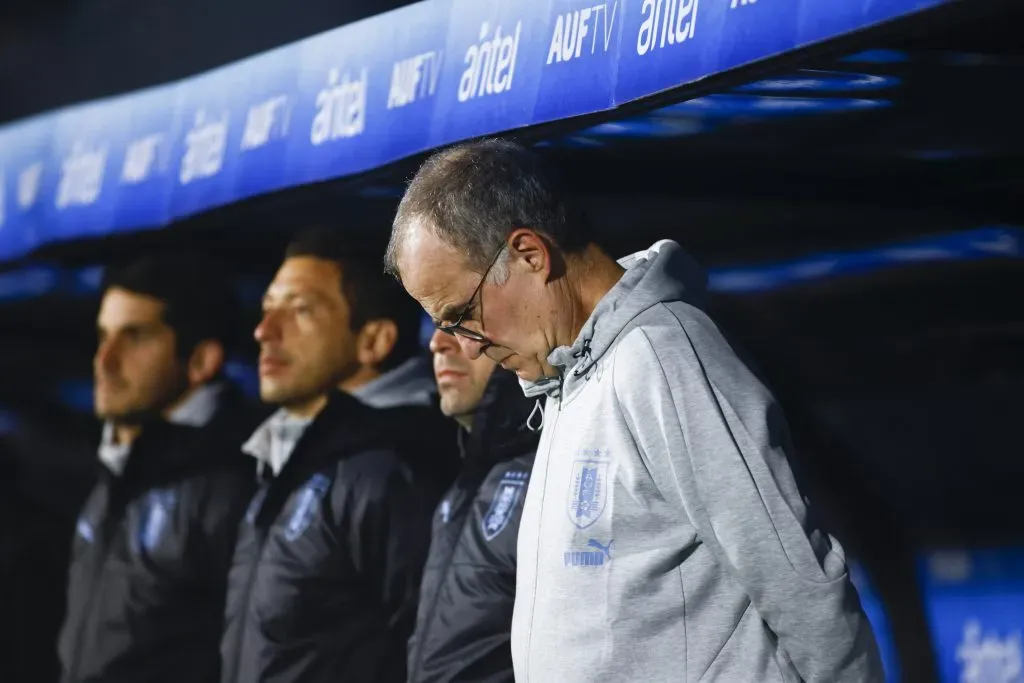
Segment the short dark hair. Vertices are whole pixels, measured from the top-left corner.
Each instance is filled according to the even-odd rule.
[[[164,303],[163,321],[174,331],[176,340],[176,354],[183,359],[188,358],[200,342],[210,340],[220,342],[226,349],[230,346],[237,327],[239,307],[229,280],[223,273],[223,268],[198,254],[173,253],[144,257],[125,264],[108,267],[104,273],[101,289],[104,294],[111,288],[119,288],[135,294],[148,296]]]
[[[400,277],[397,260],[410,226],[416,221],[422,221],[445,243],[459,250],[473,269],[482,272],[490,265],[502,243],[514,229],[521,227],[531,228],[549,237],[563,253],[577,253],[593,240],[589,224],[579,206],[574,202],[555,170],[534,151],[511,141],[496,139],[485,139],[452,147],[431,156],[420,168],[408,186],[398,207],[385,257],[386,271]]]
[[[368,322],[377,319],[387,319],[395,323],[398,333],[395,345],[388,357],[381,363],[380,370],[385,372],[399,365],[421,351],[419,333],[423,312],[394,279],[388,276],[380,267],[380,250],[367,246],[357,246],[339,229],[326,226],[316,226],[300,232],[287,247],[284,258],[309,257],[335,262],[340,269],[342,293],[351,311],[350,328],[357,332]]]

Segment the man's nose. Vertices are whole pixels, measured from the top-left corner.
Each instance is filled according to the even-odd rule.
[[[116,365],[117,361],[117,354],[115,340],[108,339],[99,343],[94,359],[94,364],[96,368],[103,368],[108,369]]]
[[[436,354],[443,353],[458,352],[460,347],[458,339],[452,335],[437,329],[435,329],[429,341],[429,348],[430,352]]]
[[[254,330],[254,337],[256,341],[262,343],[280,336],[280,326],[274,311],[265,311],[259,323]]]

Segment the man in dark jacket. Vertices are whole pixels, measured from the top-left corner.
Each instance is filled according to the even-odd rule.
[[[78,518],[72,553],[66,617],[58,649],[66,683],[208,682],[218,680],[218,648],[227,573],[238,526],[255,484],[236,445],[254,422],[220,377],[233,307],[229,289],[212,268],[184,256],[139,261],[107,276],[98,320],[98,347],[94,360],[96,414],[106,422],[98,455],[102,464],[98,479]]]
[[[405,679],[405,646],[414,622],[418,587],[429,538],[430,512],[443,489],[401,456],[388,411],[375,410],[337,388],[359,372],[361,353],[374,344],[378,312],[361,310],[358,272],[336,247],[302,238],[293,244],[263,299],[264,316],[254,334],[260,345],[260,393],[264,402],[281,407],[243,445],[261,482],[243,523],[229,580],[226,626],[222,643],[223,683],[399,683]],[[438,446],[421,442],[422,452]],[[364,325],[353,325],[353,318],[362,318]]]
[[[335,262],[344,274],[341,289],[348,309],[347,324],[343,330],[343,349],[346,360],[338,387],[368,406],[386,411],[385,419],[395,447],[443,491],[454,479],[459,467],[457,450],[454,446],[458,426],[442,414],[438,406],[437,386],[433,376],[431,355],[421,341],[423,314],[417,303],[379,265],[379,251],[371,243],[355,247],[347,234],[338,229],[319,227],[301,232],[288,246],[287,253],[289,259],[308,258]]]
[[[510,647],[510,634],[515,590],[517,537],[523,502],[540,433],[531,429],[530,417],[537,403],[524,397],[514,373],[494,370],[494,364],[484,357],[469,360],[454,337],[437,330],[430,343],[443,412],[460,423],[459,443],[463,458],[462,472],[435,512],[432,541],[422,584],[416,629],[409,648],[409,683],[510,683],[514,680]],[[533,427],[540,427],[539,415],[535,415]]]

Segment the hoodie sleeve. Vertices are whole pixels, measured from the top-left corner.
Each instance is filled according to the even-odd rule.
[[[782,413],[769,392],[743,364],[715,326],[702,312],[690,308],[628,332],[615,351],[614,380],[616,394],[650,473],[661,493],[681,506],[719,562],[745,590],[761,617],[778,637],[782,648],[806,683],[863,683],[883,680],[881,665],[871,629],[848,576],[843,550],[835,540],[810,524],[807,509],[786,459],[787,431]]]

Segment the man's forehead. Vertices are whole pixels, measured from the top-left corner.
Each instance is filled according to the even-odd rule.
[[[286,300],[300,297],[321,296],[326,289],[322,284],[314,279],[276,278],[268,287],[265,293],[265,298]]]
[[[104,293],[101,303],[97,321],[99,326],[111,329],[115,328],[153,326],[163,324],[163,313],[166,305],[160,300],[150,296],[132,292],[115,287]]]
[[[468,282],[463,283],[463,277],[445,277],[443,272],[435,271],[428,276],[417,282],[417,286],[408,288],[410,295],[417,300],[428,315],[436,321],[444,322],[453,320],[461,314],[466,305],[470,293],[468,289],[472,284]]]
[[[445,308],[454,309],[466,305],[460,298],[468,296],[468,292],[462,291],[475,275],[465,264],[465,260],[459,252],[436,237],[428,230],[419,227],[411,229],[400,255],[399,262],[402,275],[402,282],[409,294],[418,301],[428,314],[440,320]]]
[[[286,260],[267,289],[266,296],[273,298],[291,298],[305,296],[324,296],[336,292],[340,294],[340,270],[334,262],[308,257],[297,257]]]
[[[399,266],[404,280],[407,270],[411,268],[418,268],[422,267],[455,269],[463,265],[465,260],[463,254],[457,249],[440,238],[423,221],[415,221],[408,229],[399,252]]]

